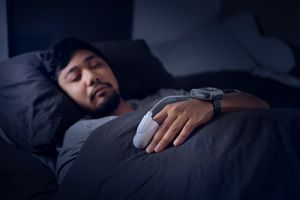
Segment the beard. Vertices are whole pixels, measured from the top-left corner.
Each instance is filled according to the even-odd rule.
[[[105,98],[102,104],[99,105],[95,110],[90,113],[92,118],[100,118],[102,117],[111,115],[111,114],[118,106],[120,102],[120,96],[115,90],[112,94],[106,97]]]

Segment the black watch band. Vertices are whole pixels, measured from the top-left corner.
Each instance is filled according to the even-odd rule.
[[[221,111],[221,99],[217,98],[218,99],[214,99],[212,102],[213,108],[213,116],[215,117],[219,115],[220,115]]]

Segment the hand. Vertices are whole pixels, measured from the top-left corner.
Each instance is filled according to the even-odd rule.
[[[157,131],[146,149],[147,153],[155,152],[159,152],[166,148],[169,143],[173,141],[174,146],[177,146],[181,144],[187,139],[190,134],[197,126],[202,125],[206,123],[212,119],[213,115],[213,106],[211,102],[204,101],[196,99],[189,99],[191,100],[182,101],[167,105],[158,113],[157,113],[153,119],[160,125]]]

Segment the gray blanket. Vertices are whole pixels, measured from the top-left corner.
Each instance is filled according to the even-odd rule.
[[[300,138],[300,110],[276,109],[262,110],[261,109],[227,114],[214,119],[211,123],[197,128],[184,144],[178,147],[169,146],[164,152],[148,154],[143,150],[136,149],[132,144],[132,140],[139,122],[146,111],[137,111],[118,118],[96,129],[85,143],[77,159],[67,174],[58,192],[58,199],[146,199],[152,200],[157,199],[203,199],[207,200],[214,199],[300,199],[300,169],[299,160]]]

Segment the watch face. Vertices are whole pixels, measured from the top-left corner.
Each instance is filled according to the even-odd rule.
[[[220,89],[212,87],[204,87],[206,88],[201,88],[193,89],[191,90],[190,95],[196,98],[197,98],[201,99],[206,100],[221,99],[223,95],[223,91]]]
[[[199,88],[199,90],[201,90],[205,92],[212,92],[220,90],[220,89],[212,87],[206,87],[204,88]]]

